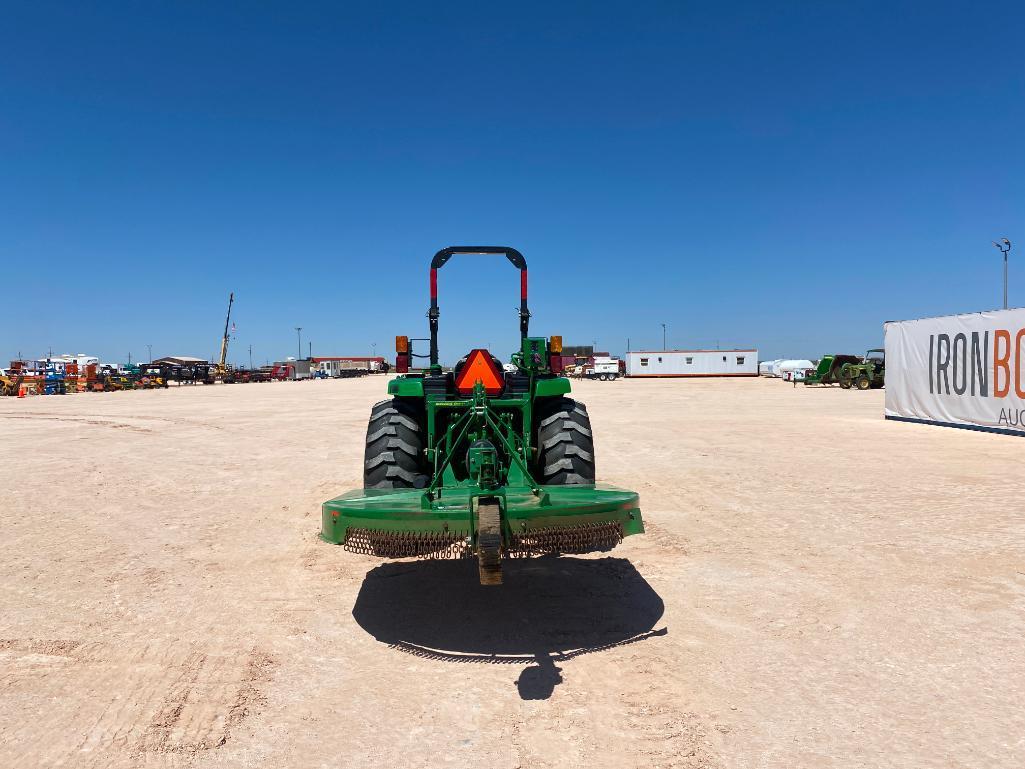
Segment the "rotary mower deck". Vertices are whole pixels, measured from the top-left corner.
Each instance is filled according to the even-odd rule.
[[[423,373],[409,373],[409,363],[414,356],[408,337],[396,338],[398,377],[388,384],[389,398],[374,406],[368,423],[363,489],[348,492],[323,504],[321,538],[353,552],[388,558],[477,558],[481,584],[502,584],[502,558],[609,550],[630,534],[644,533],[637,493],[595,483],[594,443],[586,407],[568,396],[571,383],[561,375],[561,337],[528,337],[527,270],[523,255],[509,247],[447,247],[436,254],[431,264],[430,365]],[[455,254],[503,254],[521,272],[520,347],[511,359],[516,371],[506,373],[488,350],[474,349],[448,373],[438,362],[437,271]]]

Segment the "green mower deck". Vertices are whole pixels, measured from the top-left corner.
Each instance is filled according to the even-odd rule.
[[[543,486],[538,496],[528,487],[506,487],[493,493],[467,493],[467,489],[446,490],[437,501],[426,500],[422,490],[353,490],[323,504],[321,539],[353,551],[388,557],[458,558],[472,556],[479,500],[496,499],[500,509],[503,550],[511,556],[525,556],[556,552],[575,553],[609,549],[628,535],[644,533],[637,493],[602,484],[570,486]]]

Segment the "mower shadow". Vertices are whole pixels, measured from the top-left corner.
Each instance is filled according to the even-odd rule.
[[[498,588],[478,585],[476,561],[389,562],[368,571],[352,611],[356,622],[376,639],[396,649],[425,658],[464,663],[527,664],[516,683],[522,699],[547,699],[562,680],[557,662],[662,635],[668,630],[653,628],[665,611],[663,601],[628,560],[619,558],[584,559],[565,556],[503,561],[504,584]]]

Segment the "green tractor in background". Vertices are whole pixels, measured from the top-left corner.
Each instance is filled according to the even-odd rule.
[[[867,351],[864,359],[857,363],[846,363],[841,367],[839,375],[839,385],[845,389],[855,388],[859,390],[877,389],[885,386],[885,351],[881,349],[872,349]]]
[[[822,385],[843,384],[840,374],[842,367],[847,364],[856,364],[861,363],[863,359],[859,356],[843,354],[823,355],[815,369],[808,372],[803,380],[804,385]]]
[[[322,504],[322,539],[355,552],[390,558],[477,558],[481,585],[502,584],[502,558],[609,550],[628,535],[643,533],[638,493],[595,483],[595,449],[586,406],[570,397],[570,382],[561,375],[561,339],[528,336],[527,269],[524,257],[512,247],[462,246],[442,249],[434,256],[430,270],[430,367],[420,373],[408,372],[412,353],[407,336],[396,337],[396,377],[387,384],[390,397],[371,408],[364,460],[364,486]],[[510,357],[516,371],[507,371],[487,349],[474,349],[449,372],[439,365],[437,271],[455,254],[503,254],[520,272],[520,349]]]

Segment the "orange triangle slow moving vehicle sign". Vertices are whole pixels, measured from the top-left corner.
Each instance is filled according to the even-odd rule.
[[[456,388],[460,395],[471,395],[476,381],[481,381],[488,395],[495,395],[500,394],[504,386],[503,378],[490,354],[485,349],[474,349],[470,353],[456,380]]]

